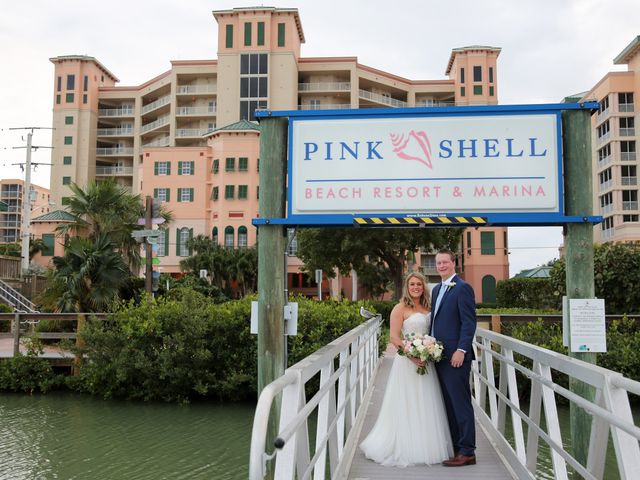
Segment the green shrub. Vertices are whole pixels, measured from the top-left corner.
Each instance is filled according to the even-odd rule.
[[[496,293],[497,307],[508,307],[542,309],[556,309],[560,307],[561,299],[558,295],[555,288],[550,279],[546,278],[526,278],[516,277],[510,279],[499,281],[496,288]]]
[[[54,374],[53,370],[49,361],[42,358],[38,358],[38,354],[42,352],[42,345],[37,341],[32,341],[28,346],[28,352],[26,355],[20,354],[14,357],[0,360],[0,391],[4,391],[23,392],[31,394],[39,392],[44,394],[60,382],[60,377]]]
[[[5,303],[0,303],[0,313],[11,313],[13,312],[13,308],[8,305],[4,304]]]

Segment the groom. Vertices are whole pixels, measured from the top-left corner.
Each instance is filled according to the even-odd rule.
[[[445,466],[455,467],[475,464],[475,422],[473,408],[471,402],[470,377],[471,363],[474,358],[472,343],[476,331],[475,298],[472,287],[455,274],[454,254],[449,250],[440,250],[436,256],[436,268],[443,282],[433,287],[432,298],[433,305],[431,328],[431,334],[444,345],[444,359],[435,364],[441,386],[454,448],[455,456],[443,462]]]

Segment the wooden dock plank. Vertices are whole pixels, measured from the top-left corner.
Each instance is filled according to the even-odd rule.
[[[477,465],[453,468],[440,465],[405,467],[407,468],[384,467],[366,458],[361,451],[357,449],[352,462],[348,477],[351,480],[391,480],[395,479],[410,480],[426,480],[430,479],[447,480],[466,480],[481,479],[510,480],[514,478],[507,467],[503,463],[478,424],[476,424],[477,436]],[[370,404],[367,411],[363,427],[358,443],[364,439],[375,423],[382,401],[394,353],[393,351],[387,351],[381,365],[375,380],[374,389]]]

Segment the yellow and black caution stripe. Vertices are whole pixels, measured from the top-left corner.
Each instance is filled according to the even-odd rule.
[[[484,217],[467,217],[455,216],[453,217],[439,216],[433,217],[354,217],[354,225],[359,226],[471,226],[486,225],[488,220]]]

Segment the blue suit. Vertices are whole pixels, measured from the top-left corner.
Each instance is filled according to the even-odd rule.
[[[475,455],[475,419],[471,399],[470,381],[471,361],[475,359],[472,346],[477,323],[475,311],[475,297],[472,287],[456,275],[452,280],[456,285],[448,287],[435,313],[435,303],[442,285],[435,286],[432,293],[431,335],[444,344],[444,358],[435,365],[441,386],[451,434],[455,451],[465,455]],[[466,352],[462,366],[458,368],[451,367],[450,361],[457,348]]]

